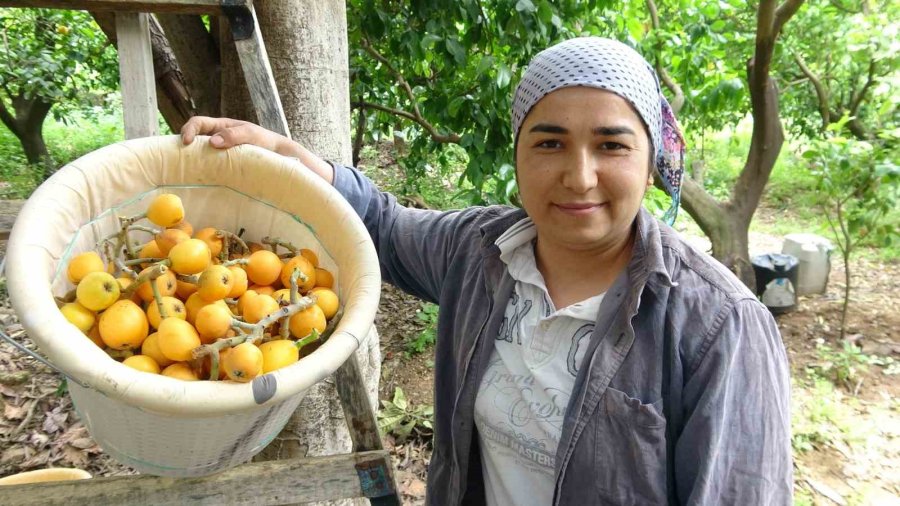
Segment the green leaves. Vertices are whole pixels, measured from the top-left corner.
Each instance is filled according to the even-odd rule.
[[[895,211],[900,203],[900,169],[897,165],[894,147],[899,139],[890,132],[883,132],[883,138],[873,143],[836,135],[812,142],[802,155],[810,164],[810,168],[817,177],[822,209],[832,226],[839,248],[849,255],[858,244],[865,243],[877,246],[888,246],[900,235],[900,224]],[[840,132],[849,119],[846,115],[829,129]]]
[[[559,40],[586,33],[587,25],[583,20],[595,20],[610,1],[593,2],[534,0],[476,0],[381,3],[353,0],[348,4],[349,40],[352,74],[351,97],[411,113],[417,105],[422,116],[437,132],[458,134],[469,155],[464,178],[474,186],[474,191],[466,194],[475,202],[508,202],[515,191],[513,177],[496,178],[502,164],[513,164],[512,137],[509,119],[513,87],[528,61],[539,51]],[[447,146],[433,141],[428,130],[413,122],[382,111],[366,110],[368,129],[365,136],[368,142],[402,131],[408,138],[408,152],[400,162],[410,179],[421,177],[423,164],[433,156],[441,157]],[[359,47],[362,39],[368,40],[406,80],[415,92],[411,98],[399,85],[397,76]]]
[[[59,119],[66,117],[72,110],[85,110],[102,101],[107,94],[118,88],[118,68],[116,52],[87,12],[45,9],[0,8],[0,71],[0,99],[7,105],[16,97],[40,97],[45,101],[56,104],[52,113]]]
[[[383,409],[379,410],[377,414],[379,428],[383,434],[392,434],[402,442],[414,435],[421,437],[430,435],[433,430],[433,419],[434,415],[433,406],[420,405],[415,407],[410,406],[402,388],[396,387],[392,401],[382,400]]]
[[[353,0],[348,4],[350,48],[358,48],[360,38],[367,38],[416,89],[413,99],[400,90],[397,77],[361,50],[350,51],[355,78],[351,86],[351,96],[410,113],[417,104],[422,116],[437,132],[457,134],[468,155],[464,179],[475,188],[466,193],[472,203],[515,202],[515,181],[500,169],[515,162],[509,118],[513,90],[529,60],[539,51],[559,41],[577,36],[594,35],[612,37],[632,45],[654,65],[657,60],[684,93],[686,101],[678,115],[692,147],[707,133],[736,125],[749,115],[751,105],[747,84],[747,64],[755,49],[756,5],[739,0],[657,2],[661,26],[653,29],[645,2],[557,0],[436,0],[432,2],[368,2]],[[822,135],[815,92],[797,68],[790,53],[798,50],[831,89],[832,97],[843,97],[845,106],[838,107],[835,115],[843,112],[854,93],[861,97],[857,120],[875,130],[895,128],[899,100],[889,84],[900,67],[900,29],[889,21],[900,16],[895,1],[875,0],[871,14],[841,12],[828,2],[807,2],[780,37],[772,72],[778,83],[782,118],[794,132],[812,136]],[[447,149],[445,145],[433,141],[426,128],[386,112],[367,110],[367,140],[382,138],[402,130],[409,140],[409,151],[401,162],[412,179],[424,173],[417,165]],[[874,82],[861,96],[872,60],[875,64]],[[663,92],[672,99],[674,93],[664,86]],[[704,156],[699,148],[688,156]]]
[[[516,11],[530,14],[536,12],[537,9],[531,0],[519,0],[516,2],[515,9]]]
[[[407,337],[405,345],[405,353],[409,356],[421,353],[433,345],[436,341],[437,325],[439,306],[431,303],[422,303],[421,307],[416,313],[417,319],[424,323],[425,328],[414,337]]]

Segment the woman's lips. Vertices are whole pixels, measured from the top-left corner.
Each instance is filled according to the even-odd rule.
[[[563,213],[575,216],[582,216],[590,214],[596,211],[606,204],[604,203],[558,203],[553,205]]]

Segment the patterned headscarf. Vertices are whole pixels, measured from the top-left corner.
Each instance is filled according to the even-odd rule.
[[[672,205],[662,218],[671,225],[677,215],[684,169],[684,140],[670,105],[662,94],[657,76],[651,65],[635,50],[618,41],[596,37],[582,37],[564,41],[541,52],[531,61],[515,91],[512,112],[514,139],[518,139],[519,131],[528,113],[541,98],[555,90],[573,86],[586,86],[610,91],[624,98],[635,108],[648,130],[655,153],[655,167],[667,191],[672,198]]]

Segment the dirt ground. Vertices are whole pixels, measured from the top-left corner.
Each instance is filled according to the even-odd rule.
[[[828,368],[827,358],[823,358],[822,345],[839,351],[839,326],[844,269],[838,262],[833,266],[827,293],[801,299],[797,310],[777,318],[792,363],[795,431],[812,434],[809,448],[795,453],[796,504],[900,504],[900,383],[897,362],[900,358],[900,313],[895,298],[900,288],[900,261],[880,262],[865,255],[852,262],[855,275],[848,330],[850,338],[867,356],[879,358],[856,372],[851,381],[823,391],[813,372]],[[24,356],[6,342],[0,342],[0,476],[43,467],[80,467],[97,476],[129,475],[132,471],[112,460],[95,444],[77,416],[58,376],[43,364]],[[425,324],[414,315],[422,302],[385,284],[376,323],[380,332],[383,357],[381,399],[389,399],[397,386],[403,389],[411,405],[432,404],[433,363],[432,350],[410,357],[405,351],[407,337],[418,334]],[[390,434],[384,438],[393,452],[397,481],[407,503],[420,505],[424,497],[424,483],[430,451],[428,440],[415,439],[399,444]],[[10,307],[4,289],[0,296],[0,322],[7,333],[29,347],[33,347]],[[756,232],[751,237],[753,252],[780,251],[780,238]],[[761,209],[760,220],[774,219],[775,213]],[[1,203],[0,210],[15,211],[16,204]],[[704,249],[703,238],[695,237],[691,240]],[[0,243],[1,256],[6,244]]]

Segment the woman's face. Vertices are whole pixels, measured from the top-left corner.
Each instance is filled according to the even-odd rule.
[[[631,233],[631,226],[638,212],[644,193],[652,182],[648,167],[650,143],[641,119],[626,100],[613,93],[590,87],[566,87],[546,95],[530,111],[520,130],[516,153],[518,184],[523,206],[536,225],[539,241],[548,241],[558,247],[575,250],[588,250],[608,247],[625,241]]]

